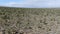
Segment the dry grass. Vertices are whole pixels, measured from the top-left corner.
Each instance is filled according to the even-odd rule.
[[[60,30],[59,31],[60,26],[59,28],[60,24],[60,9],[45,9],[47,8],[44,9],[40,8],[42,9],[38,9],[34,8],[36,9],[30,8],[7,8],[1,7],[0,10],[0,31],[2,31],[2,34],[60,34],[59,32]]]

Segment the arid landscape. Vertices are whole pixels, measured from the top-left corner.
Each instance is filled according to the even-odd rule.
[[[16,8],[4,7],[0,7],[0,34],[60,34],[60,8]]]

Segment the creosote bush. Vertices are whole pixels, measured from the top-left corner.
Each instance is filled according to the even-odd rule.
[[[4,7],[0,7],[0,28],[2,29],[0,29],[3,33],[4,34],[46,34],[50,32],[51,30],[54,34],[58,29],[56,29],[57,25],[58,25],[57,22],[59,22],[60,24],[60,15],[59,17],[60,12],[60,8],[59,10],[58,8],[59,11],[56,10],[58,9],[51,9],[49,8],[50,9],[44,8],[39,8],[41,9],[37,8],[12,8]],[[54,30],[54,31],[53,32],[53,30]]]

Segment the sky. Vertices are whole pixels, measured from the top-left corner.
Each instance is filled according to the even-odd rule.
[[[4,6],[13,7],[19,7],[32,8],[55,8],[60,7],[60,0],[0,0],[0,6]]]

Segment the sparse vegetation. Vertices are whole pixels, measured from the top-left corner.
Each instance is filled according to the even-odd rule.
[[[41,8],[39,9],[39,8],[7,8],[7,7],[0,7],[0,27],[1,29],[0,30],[3,32],[3,34],[29,34],[30,33],[33,34],[33,33],[38,34],[39,32],[42,32],[42,33],[39,34],[48,34],[45,32],[52,31],[51,29],[48,28],[56,29],[54,27],[57,27],[57,25],[55,23],[56,23],[60,21],[60,17],[59,16],[60,16],[59,14],[60,14],[60,9],[55,9],[55,8],[54,9],[52,8],[50,9],[50,8],[43,8],[43,9]],[[54,25],[54,26],[51,26],[51,25]],[[58,12],[57,10],[59,10]],[[43,31],[43,32],[42,31]]]

